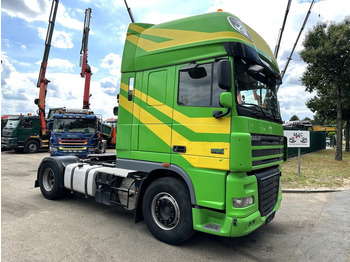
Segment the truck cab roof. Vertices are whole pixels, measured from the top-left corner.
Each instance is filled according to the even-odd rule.
[[[129,72],[143,70],[167,65],[184,63],[185,62],[207,59],[208,55],[214,57],[227,55],[227,50],[225,50],[224,43],[236,42],[243,43],[256,51],[261,59],[268,63],[278,74],[279,70],[276,61],[268,45],[263,38],[247,25],[245,24],[234,15],[226,12],[213,12],[172,21],[156,25],[140,23],[130,23],[128,30],[123,55],[121,72]],[[237,30],[243,27],[245,32]],[[235,23],[239,24],[235,28]],[[135,59],[130,59],[130,57],[135,57]]]

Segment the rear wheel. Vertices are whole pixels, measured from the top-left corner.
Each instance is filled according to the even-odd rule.
[[[66,189],[64,188],[60,188],[59,185],[60,179],[64,179],[63,178],[57,167],[54,163],[49,162],[45,162],[41,167],[39,171],[39,184],[41,192],[45,198],[52,200],[57,199],[63,197],[66,191]]]
[[[147,189],[143,201],[143,215],[147,226],[151,233],[160,241],[170,244],[178,244],[189,238],[193,233],[192,210],[189,193],[184,183],[179,179],[170,177],[166,177],[154,181]]]
[[[25,148],[25,152],[30,153],[37,153],[39,149],[39,143],[37,141],[31,140],[32,141],[28,141],[26,144]]]

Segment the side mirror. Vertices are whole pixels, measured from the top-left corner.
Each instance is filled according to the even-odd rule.
[[[213,118],[214,116],[217,120],[218,119],[229,114],[231,112],[232,104],[232,94],[229,92],[224,92],[220,94],[220,99],[219,101],[221,106],[222,106],[228,109],[227,110],[225,113],[222,111],[214,111],[213,114]]]
[[[118,115],[118,111],[119,107],[114,107],[113,109],[113,113],[116,117]]]
[[[218,84],[220,88],[226,90],[230,90],[232,86],[232,79],[231,68],[231,64],[229,60],[220,60],[218,63],[217,71],[218,75]]]
[[[220,94],[220,99],[219,101],[221,106],[227,108],[232,108],[232,96],[231,92],[224,92]]]

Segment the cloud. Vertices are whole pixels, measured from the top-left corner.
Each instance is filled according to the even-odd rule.
[[[47,23],[50,14],[51,8],[51,1],[43,0],[9,0],[7,1],[2,1],[1,11],[12,17],[20,18],[30,23],[37,21],[42,21]],[[83,26],[83,22],[73,18],[70,15],[66,10],[65,6],[61,2],[57,9],[57,13],[56,22],[69,29],[82,30]]]
[[[10,62],[6,56],[2,57],[1,87],[1,108],[2,114],[14,114],[34,112],[36,108],[34,102],[34,100],[39,91],[36,90],[36,76],[33,74],[27,74],[18,72],[15,68]]]
[[[67,28],[72,29],[79,30],[83,30],[83,25],[84,25],[82,21],[83,21],[84,16],[82,15],[81,19],[79,20],[72,18],[68,12],[66,11],[65,6],[64,7],[61,3],[60,5],[57,12],[57,17],[56,22]]]
[[[288,121],[292,115],[297,115],[301,119],[307,116],[311,118],[314,116],[310,109],[308,109],[305,103],[308,99],[312,98],[316,93],[310,93],[305,91],[305,87],[298,85],[289,85],[287,86],[280,87],[278,96],[281,110],[282,118],[284,121]]]
[[[19,0],[12,0],[10,1],[2,1],[2,11],[8,14],[9,16],[23,19],[29,22],[31,22],[39,20],[44,21],[46,16],[46,20],[47,20],[47,16],[42,15],[51,7],[49,7],[49,3],[48,1],[40,0],[27,1]],[[46,10],[43,13],[42,10]]]
[[[69,60],[65,59],[55,58],[51,58],[53,59],[49,59],[48,62],[49,68],[55,67],[59,68],[59,71],[65,70],[68,71],[73,71],[73,69],[75,65],[70,62]],[[41,66],[41,61],[39,61],[35,63]]]
[[[283,86],[288,85],[296,85],[301,84],[300,81],[302,76],[306,69],[306,64],[300,60],[298,61],[292,60],[289,64],[288,68],[283,80]],[[283,70],[285,66],[286,65],[282,65],[284,66],[280,69]]]
[[[109,72],[111,75],[120,77],[120,73],[121,59],[120,55],[114,53],[110,53],[103,58],[101,62],[101,67],[109,70]]]
[[[110,76],[105,78],[100,81],[100,86],[103,91],[104,92],[109,95],[114,96],[116,97],[119,92],[119,87],[118,78],[113,76]]]
[[[53,32],[52,41],[52,46],[59,48],[66,49],[73,48],[74,45],[73,44],[71,35],[63,31],[57,31],[57,30]],[[37,28],[38,32],[40,38],[44,40],[46,39],[47,31],[47,29],[45,28]]]

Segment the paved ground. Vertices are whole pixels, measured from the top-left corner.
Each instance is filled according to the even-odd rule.
[[[109,207],[95,202],[92,198],[86,199],[78,194],[64,200],[50,201],[45,199],[38,188],[33,188],[37,168],[42,158],[49,154],[41,153],[33,155],[2,152],[1,159],[1,213],[2,225],[1,229],[2,261],[141,261],[338,261],[350,261],[350,191],[329,193],[297,194],[291,193],[285,194],[281,208],[272,222],[248,236],[237,238],[224,238],[201,233],[197,233],[181,246],[171,246],[157,241],[148,231],[144,223],[133,224],[133,214],[118,207]]]

